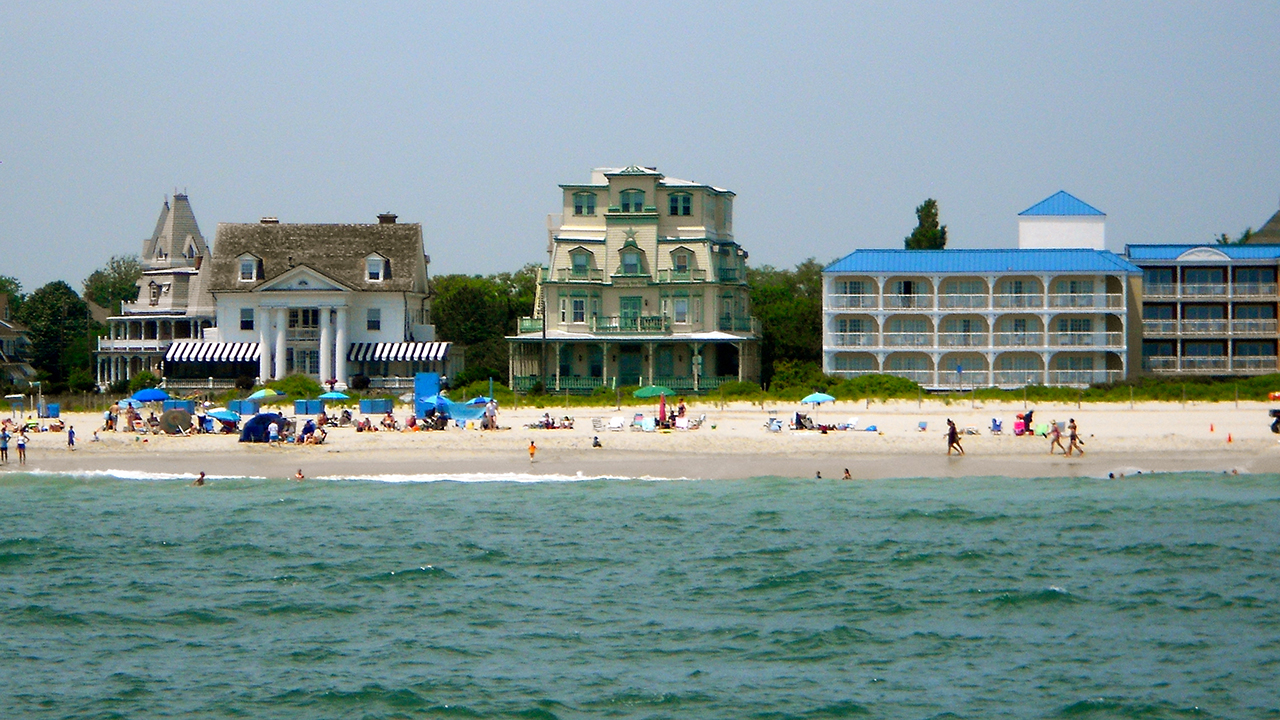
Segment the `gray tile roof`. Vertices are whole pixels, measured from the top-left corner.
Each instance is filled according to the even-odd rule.
[[[200,232],[187,195],[179,193],[173,196],[172,206],[168,200],[164,204],[152,236],[144,241],[141,259],[145,267],[149,269],[190,266],[194,264],[194,260],[184,256],[188,238],[194,243],[197,256],[209,254],[206,243]]]
[[[360,224],[252,224],[218,223],[208,288],[214,293],[252,290],[300,265],[306,265],[352,288],[365,291],[426,293],[427,278],[421,225],[416,223]],[[365,259],[374,252],[390,260],[390,278],[380,282],[368,282],[365,273]],[[262,260],[263,277],[253,282],[239,281],[239,257],[250,254]]]

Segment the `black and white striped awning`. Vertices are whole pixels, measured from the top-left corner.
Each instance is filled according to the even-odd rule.
[[[353,362],[442,361],[447,357],[449,342],[394,342],[392,343],[352,343],[347,356],[348,361]]]
[[[230,343],[190,341],[188,342],[175,342],[169,348],[165,357],[165,362],[258,362],[260,354],[258,342],[234,342]]]

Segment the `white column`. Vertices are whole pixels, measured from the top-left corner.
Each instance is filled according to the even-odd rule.
[[[270,320],[269,315],[265,308],[259,307],[255,309],[255,319],[259,332],[260,353],[259,366],[259,374],[260,382],[264,383],[271,379],[271,349]]]
[[[347,354],[348,350],[347,329],[347,309],[344,305],[336,309],[336,338],[334,352],[335,369],[333,377],[340,383],[347,384]]]
[[[333,328],[331,318],[331,310],[327,307],[321,307],[319,311],[320,317],[320,339],[319,343],[320,357],[320,382],[324,383],[333,378],[333,368],[331,360],[333,349]]]
[[[286,358],[287,336],[287,309],[282,307],[274,310],[276,330],[275,355],[275,380],[283,379],[287,372]]]

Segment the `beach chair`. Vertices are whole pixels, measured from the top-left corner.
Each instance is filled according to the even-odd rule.
[[[652,418],[646,418],[642,420],[640,429],[644,432],[654,432],[656,428],[656,420]]]
[[[1002,435],[1002,421],[996,418],[992,418],[990,431],[992,435]]]
[[[928,425],[927,421],[920,421],[918,425],[918,432],[926,432]]]
[[[642,431],[645,419],[643,413],[636,413],[633,418],[630,427],[632,431]]]
[[[689,430],[689,418],[685,417],[677,417],[674,422],[675,429],[680,430]]]
[[[620,416],[615,416],[609,420],[607,427],[609,431],[618,432],[623,431],[625,428],[626,422],[624,417]]]
[[[859,417],[852,417],[848,419],[845,427],[840,429],[855,431],[858,429]]]
[[[602,418],[596,418],[592,417],[592,423],[593,431],[597,432],[601,432],[605,430],[606,424],[605,420]]]

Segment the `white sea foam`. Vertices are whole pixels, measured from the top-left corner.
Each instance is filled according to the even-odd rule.
[[[646,476],[633,477],[588,475],[581,472],[574,475],[551,474],[511,473],[387,474],[355,475],[335,475],[317,476],[314,480],[345,481],[360,481],[398,483],[425,483],[440,482],[483,483],[492,482],[525,483],[577,482],[604,480],[637,480],[658,482],[688,480],[688,478],[673,478]]]
[[[22,472],[34,475],[63,476],[78,478],[111,478],[125,480],[153,481],[166,480],[193,480],[198,477],[198,473],[172,473],[114,469],[92,470],[50,471],[37,469]],[[206,480],[228,480],[232,479],[265,480],[263,476],[237,476],[205,474]]]

